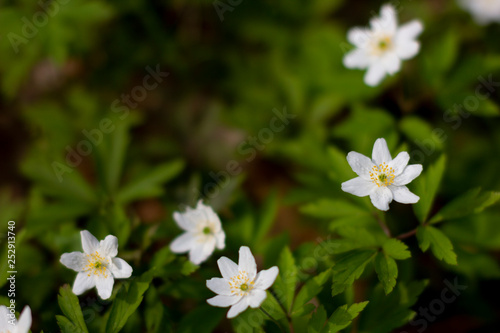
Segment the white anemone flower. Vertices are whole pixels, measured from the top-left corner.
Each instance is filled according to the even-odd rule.
[[[262,270],[258,274],[255,259],[247,246],[241,246],[239,252],[239,258],[238,265],[226,257],[221,257],[217,262],[223,278],[213,278],[207,281],[207,287],[218,295],[207,300],[210,305],[218,307],[231,307],[227,314],[227,318],[234,318],[249,307],[256,308],[260,307],[263,302],[267,297],[266,290],[272,286],[279,272],[278,266],[274,266],[266,270]]]
[[[19,317],[19,321],[15,319],[15,315],[5,306],[1,305],[0,308],[0,333],[28,333],[30,329],[32,322],[32,317],[31,310],[29,306],[25,306]]]
[[[481,25],[485,25],[494,22],[500,22],[500,0],[458,0],[459,4],[466,10],[469,11],[477,23]]]
[[[377,86],[387,74],[392,75],[400,71],[401,65],[401,61],[413,58],[419,52],[420,44],[416,39],[423,30],[423,25],[419,20],[415,20],[398,27],[398,23],[395,8],[391,5],[384,5],[381,10],[380,17],[376,17],[371,20],[369,28],[357,27],[348,30],[347,40],[357,48],[346,54],[343,60],[344,64],[347,68],[360,69],[367,69],[364,79],[365,83],[370,86]]]
[[[220,219],[210,206],[205,206],[201,200],[199,200],[195,209],[189,208],[184,213],[174,212],[173,217],[179,227],[185,231],[185,232],[173,240],[169,248],[175,253],[182,253],[189,252],[189,260],[194,264],[198,265],[210,257],[216,247],[221,250],[225,248],[225,234],[222,228]]]
[[[118,241],[117,237],[110,235],[106,236],[105,239],[99,242],[89,231],[85,230],[81,232],[82,247],[84,252],[77,252],[65,253],[61,256],[60,261],[65,266],[78,272],[72,289],[75,295],[80,295],[91,288],[96,287],[99,296],[103,299],[107,299],[111,296],[115,279],[129,278],[132,273],[132,268],[127,262],[120,258],[116,258],[118,251]]]
[[[392,200],[406,204],[414,204],[421,198],[409,191],[406,185],[419,176],[422,171],[422,165],[418,164],[408,165],[410,155],[406,152],[401,152],[393,160],[392,158],[385,139],[381,138],[376,140],[372,153],[372,159],[356,152],[350,152],[347,156],[347,160],[352,169],[359,177],[350,180],[345,182],[341,185],[343,191],[347,192],[360,197],[370,196],[371,201],[376,208],[383,211],[387,211]]]

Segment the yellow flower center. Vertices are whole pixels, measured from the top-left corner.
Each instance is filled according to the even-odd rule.
[[[385,187],[393,184],[394,182],[395,175],[394,174],[394,168],[390,167],[384,162],[377,167],[377,166],[373,166],[372,171],[370,171],[370,177],[373,183],[375,183],[378,187],[383,186]]]
[[[250,280],[246,271],[240,271],[238,275],[232,277],[229,282],[230,288],[232,294],[238,296],[244,296],[248,294],[254,287],[254,282]]]
[[[377,38],[373,41],[371,45],[372,45],[371,50],[372,54],[376,55],[380,55],[391,49],[392,49],[393,45],[392,40],[390,37],[386,36],[379,36],[379,38]]]
[[[86,271],[88,276],[95,275],[100,275],[104,277],[105,278],[107,278],[108,274],[107,270],[108,260],[103,257],[102,257],[97,251],[92,254],[87,254],[87,261],[88,259],[87,265],[86,265],[84,270]]]

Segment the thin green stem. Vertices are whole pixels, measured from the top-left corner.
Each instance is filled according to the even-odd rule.
[[[266,315],[278,326],[281,331],[281,332],[285,333],[286,332],[278,321],[275,319],[266,311],[261,307],[260,306],[260,310]]]
[[[385,222],[385,219],[383,218],[384,214],[383,216],[382,214],[382,219],[378,212],[375,212],[374,215],[375,218],[384,232],[387,236],[387,237],[392,238],[392,236],[390,230]]]

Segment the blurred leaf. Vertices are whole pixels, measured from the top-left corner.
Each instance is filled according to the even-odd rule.
[[[259,217],[257,227],[255,233],[253,234],[254,244],[258,245],[262,244],[262,241],[272,226],[276,216],[278,208],[278,198],[277,191],[273,191],[267,198],[267,199]]]
[[[82,332],[89,333],[83,317],[78,298],[72,291],[68,284],[64,286],[60,288],[60,292],[58,296],[58,302],[61,309],[63,313],[67,318],[63,317],[58,319],[58,323],[62,330],[68,330],[69,332],[69,327],[76,329],[72,332]]]
[[[301,208],[301,212],[308,215],[319,218],[328,218],[351,217],[357,217],[361,215],[365,215],[370,214],[370,212],[362,208],[347,201],[339,199],[321,199],[315,202],[304,205]]]
[[[439,260],[443,260],[447,263],[453,265],[457,265],[457,256],[453,250],[453,246],[451,242],[447,236],[439,230],[433,227],[429,226],[419,226],[417,230],[417,236],[419,243],[420,247],[425,253],[430,247],[433,253]]]
[[[179,325],[177,332],[182,333],[208,333],[213,332],[219,322],[223,317],[226,310],[215,308],[211,306],[204,304],[191,311],[186,315],[182,319]]]
[[[432,151],[437,150],[441,150],[443,147],[444,137],[440,137],[444,135],[443,129],[433,129],[430,124],[426,122],[420,118],[413,116],[409,116],[403,118],[399,124],[402,131],[409,139],[419,146],[424,145],[426,146],[431,145],[432,147]],[[437,134],[441,131],[441,136]]]
[[[415,204],[413,206],[415,213],[421,223],[426,222],[431,209],[445,170],[446,164],[446,158],[444,154],[438,158],[438,160],[413,181],[414,185],[414,191],[421,199]]]
[[[273,286],[273,288],[276,293],[279,302],[284,305],[285,309],[290,312],[294,298],[298,272],[297,268],[295,264],[295,260],[289,248],[285,247],[282,251],[280,256],[278,260],[279,274]]]

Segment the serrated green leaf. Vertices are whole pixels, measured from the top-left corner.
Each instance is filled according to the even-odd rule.
[[[388,240],[382,246],[385,253],[391,257],[397,260],[402,260],[407,259],[411,257],[411,254],[406,244],[401,241],[393,238]]]
[[[83,333],[86,331],[83,331],[78,327],[72,323],[69,319],[65,317],[60,315],[56,315],[56,319],[59,327],[60,328],[62,333]]]
[[[72,291],[69,285],[64,285],[60,290],[58,297],[58,302],[61,309],[63,313],[71,323],[76,330],[75,332],[83,332],[88,333],[88,330],[84,320],[81,308],[77,297]],[[60,320],[66,325],[69,324],[63,319]]]
[[[376,250],[355,250],[342,255],[340,259],[333,268],[333,273],[332,296],[342,293],[345,289],[353,284],[355,280],[359,278],[363,272],[367,264],[376,256]]]
[[[413,205],[413,208],[417,217],[421,223],[426,222],[431,209],[445,170],[446,162],[446,158],[443,153],[434,164],[428,167],[428,170],[424,170],[423,174],[422,174],[414,180],[414,191],[420,198],[419,202]]]
[[[396,284],[396,280],[398,275],[398,270],[397,265],[394,259],[384,253],[378,253],[375,259],[375,270],[387,296],[394,288]]]
[[[292,312],[292,316],[299,316],[299,311],[300,311],[302,307],[314,297],[320,293],[323,288],[324,284],[328,281],[331,274],[331,270],[329,269],[308,280],[298,293],[293,304]],[[303,315],[302,311],[300,315]]]
[[[477,214],[481,212],[486,208],[494,204],[500,200],[500,192],[481,192],[480,187],[475,189],[471,190],[460,196],[449,203],[430,219],[429,224],[437,223],[446,220],[458,218],[473,214]]]
[[[329,319],[327,324],[321,333],[336,333],[350,325],[351,323],[367,305],[370,302],[366,301],[364,302],[352,304],[352,306],[344,305],[336,309]]]
[[[453,246],[449,238],[443,233],[440,230],[430,226],[420,226],[417,230],[417,236],[419,243],[420,248],[425,252],[430,248],[437,259],[444,260],[447,264],[457,265],[457,256],[453,250]]]
[[[327,319],[327,315],[326,310],[325,310],[323,305],[320,305],[312,316],[308,324],[308,333],[320,333],[325,324]]]
[[[285,309],[288,311],[290,311],[294,296],[296,287],[298,270],[295,264],[295,260],[289,248],[285,247],[282,251],[279,258],[278,262],[279,270],[279,274],[273,286],[273,288],[277,295],[279,302],[284,305]]]

